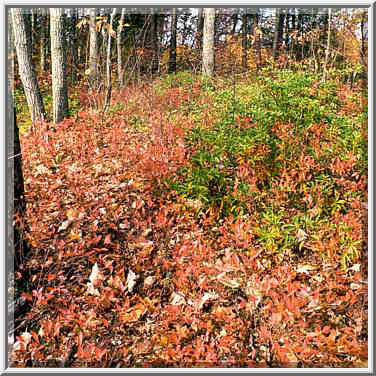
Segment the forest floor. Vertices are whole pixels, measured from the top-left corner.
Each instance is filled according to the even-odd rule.
[[[250,77],[203,79],[183,72],[113,94],[113,104],[104,118],[93,109],[93,97],[83,88],[78,95],[81,110],[49,130],[36,129],[22,135],[23,166],[27,206],[26,218],[32,250],[17,273],[18,280],[27,279],[25,296],[30,302],[30,311],[18,320],[12,366],[24,367],[368,367],[367,211],[367,111],[359,89],[340,84],[338,76],[324,85],[317,75],[286,71],[273,71]]]

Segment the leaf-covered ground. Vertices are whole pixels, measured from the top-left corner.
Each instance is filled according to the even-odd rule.
[[[209,82],[183,75],[114,94],[113,105],[104,120],[90,108],[90,95],[81,91],[81,111],[49,130],[38,129],[22,136],[23,163],[27,205],[26,219],[30,230],[29,239],[33,249],[17,277],[28,278],[29,291],[23,293],[31,303],[31,311],[19,321],[14,354],[14,366],[25,367],[366,367],[368,358],[367,239],[366,233],[367,169],[365,119],[358,90],[321,84],[314,76],[311,81],[291,73],[249,81],[239,81],[234,87],[220,79]]]

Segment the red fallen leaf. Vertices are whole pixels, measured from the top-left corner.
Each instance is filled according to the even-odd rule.
[[[322,333],[327,334],[329,334],[331,330],[330,325],[329,327],[328,325],[324,327],[322,331]]]
[[[81,348],[82,347],[83,337],[83,333],[81,330],[77,338],[77,342],[78,348]]]
[[[47,275],[47,280],[50,281],[55,279],[56,278],[56,274],[53,274],[51,273]]]
[[[111,235],[109,234],[105,236],[104,244],[111,244]]]
[[[39,345],[39,338],[37,334],[33,331],[31,330],[30,332],[32,336],[36,343],[37,342]]]
[[[21,295],[27,299],[29,301],[33,301],[33,298],[31,294],[24,292],[23,291]]]

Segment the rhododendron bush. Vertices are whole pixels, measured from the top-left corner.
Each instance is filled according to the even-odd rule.
[[[89,103],[70,118],[49,128],[38,127],[22,135],[23,166],[27,207],[25,220],[29,226],[28,239],[33,249],[18,273],[18,279],[26,279],[28,288],[22,293],[30,303],[30,310],[16,322],[16,335],[12,359],[15,367],[366,367],[368,358],[367,237],[367,155],[366,110],[360,104],[359,87],[340,87],[337,82],[320,83],[319,76],[272,70],[257,77],[213,78],[209,81],[201,78],[181,75],[178,88],[166,78],[113,93],[113,105],[104,117],[93,110]]]

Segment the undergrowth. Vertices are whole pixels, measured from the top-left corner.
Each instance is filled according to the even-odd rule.
[[[367,200],[367,158],[366,109],[360,107],[359,88],[339,87],[337,80],[322,84],[319,76],[300,72],[270,70],[253,79],[214,78],[209,81],[184,72],[162,78],[148,86],[124,89],[113,93],[113,103],[103,122],[98,113],[85,107],[50,130],[37,130],[22,138],[29,238],[34,251],[24,265],[30,273],[30,291],[23,292],[33,308],[19,323],[13,357],[15,367],[60,367],[63,363],[76,367],[363,367],[367,360],[367,256],[365,204]],[[85,105],[85,92],[81,90],[73,101]],[[16,276],[23,279],[22,268]]]

